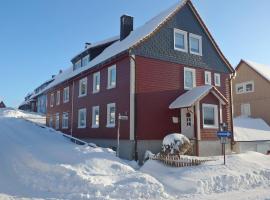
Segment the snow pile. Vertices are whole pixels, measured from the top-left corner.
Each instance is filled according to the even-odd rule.
[[[146,162],[144,166],[141,168],[141,172],[148,173],[158,179],[164,186],[167,191],[172,194],[177,195],[181,194],[186,195],[195,194],[199,195],[204,194],[209,194],[244,190],[248,190],[256,188],[270,188],[270,157],[256,152],[247,152],[249,153],[229,156],[228,155],[227,166],[222,165],[222,157],[215,157],[218,161],[213,161],[194,167],[175,168],[171,167],[167,167],[156,161],[151,160]],[[269,194],[270,196],[270,189]]]
[[[174,134],[170,134],[164,137],[162,145],[162,149],[164,153],[165,152],[169,151],[168,153],[172,154],[179,153],[184,154],[186,149],[185,146],[190,146],[190,142],[188,138],[182,134],[176,133],[172,133]]]
[[[234,118],[234,140],[237,141],[265,141],[269,140],[270,142],[270,126],[262,119],[258,118],[238,117],[236,118]]]
[[[164,191],[163,185],[154,178],[148,175],[137,171],[122,160],[116,157],[114,152],[109,149],[99,148],[93,148],[85,145],[81,146],[72,143],[66,138],[49,128],[44,128],[20,118],[29,116],[34,114],[28,114],[12,109],[7,109],[0,112],[0,199],[7,198],[39,198],[46,199],[50,198],[55,199],[163,199],[169,197]]]

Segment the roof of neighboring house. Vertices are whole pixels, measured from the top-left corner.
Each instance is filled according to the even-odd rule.
[[[168,9],[162,12],[141,26],[132,31],[126,38],[122,40],[118,40],[109,46],[100,54],[92,60],[91,60],[87,66],[74,70],[71,67],[66,70],[63,73],[56,76],[54,81],[49,84],[44,91],[49,89],[59,84],[64,81],[76,76],[89,69],[105,62],[109,59],[128,51],[150,37],[153,34],[164,24],[170,19],[189,1],[192,10],[209,37],[213,45],[230,70],[234,73],[234,70],[228,61],[222,53],[205,25],[196,10],[193,6],[190,0],[182,0],[172,6]],[[95,44],[96,46],[105,42],[101,41],[90,46],[87,48],[93,48]],[[113,37],[112,40],[117,38]]]
[[[261,64],[251,61],[247,60],[241,60],[237,67],[236,66],[236,71],[242,62],[244,62],[245,63],[255,71],[262,76],[267,80],[270,81],[270,67],[269,65]]]
[[[208,93],[212,91],[216,96],[218,98],[225,104],[226,103],[228,103],[227,99],[219,92],[218,91],[214,86],[210,85],[206,85],[202,86],[199,86],[194,88],[179,96],[176,100],[171,103],[169,107],[170,109],[183,108],[191,107],[191,106],[195,105],[195,103],[205,97]]]
[[[239,142],[262,141],[270,141],[270,127],[263,119],[259,118],[240,117],[237,117],[233,119],[234,124],[234,140]]]

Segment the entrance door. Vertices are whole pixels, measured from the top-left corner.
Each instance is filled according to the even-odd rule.
[[[251,115],[250,104],[248,103],[244,103],[246,104],[241,104],[241,115],[244,116],[250,116]]]
[[[189,138],[194,138],[194,109],[192,108],[182,108],[181,111],[181,133]]]

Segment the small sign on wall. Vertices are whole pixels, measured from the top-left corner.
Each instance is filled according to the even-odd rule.
[[[180,123],[179,122],[179,118],[177,117],[172,117],[172,120],[174,124]]]

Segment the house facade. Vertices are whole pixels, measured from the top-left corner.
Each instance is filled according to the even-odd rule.
[[[221,146],[216,134],[220,123],[227,123],[228,130],[232,131],[231,87],[231,80],[234,70],[224,56],[214,40],[191,2],[187,0],[179,3],[164,11],[141,27],[133,30],[133,18],[125,15],[120,18],[120,37],[108,40],[95,45],[90,45],[82,52],[72,59],[73,67],[68,69],[65,73],[56,77],[46,90],[47,98],[47,125],[71,135],[106,147],[117,147],[117,138],[118,118],[119,114],[128,116],[128,120],[121,121],[120,136],[120,156],[129,159],[142,159],[146,150],[150,150],[155,153],[160,151],[163,138],[168,134],[175,132],[184,134],[190,138],[194,145],[194,154],[203,156],[221,154]]]
[[[237,65],[236,70],[236,76],[233,80],[233,84],[234,114],[235,117],[240,116],[248,116],[254,118],[261,118],[270,125],[270,106],[269,108],[270,102],[270,66],[265,65],[256,63],[251,61],[241,60],[239,64]]]

